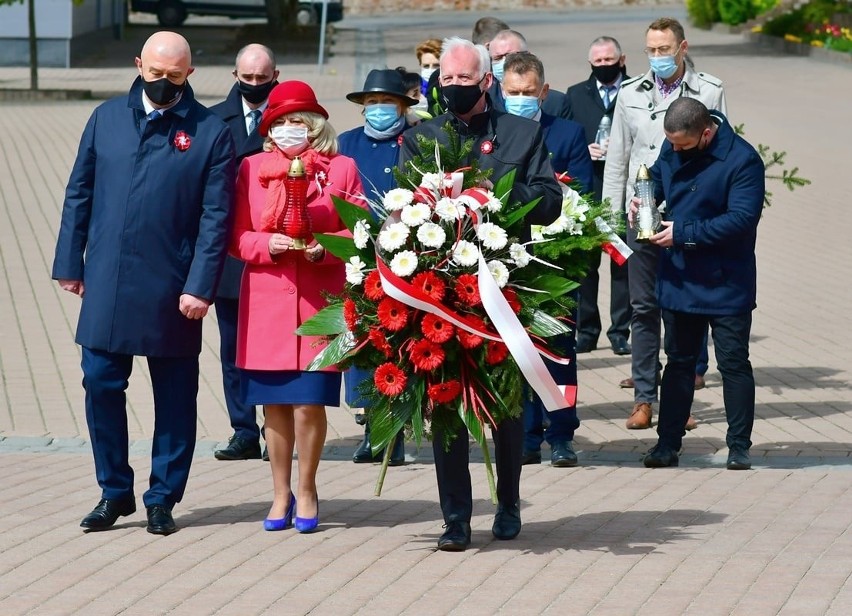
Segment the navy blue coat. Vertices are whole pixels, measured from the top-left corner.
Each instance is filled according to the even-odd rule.
[[[209,108],[211,112],[217,115],[228,125],[235,143],[236,161],[238,167],[243,158],[261,152],[264,140],[256,129],[249,134],[247,130],[241,95],[236,82],[225,100]],[[233,257],[227,256],[217,293],[217,298],[238,299],[241,279],[244,266],[243,262]]]
[[[682,312],[712,315],[732,315],[750,312],[756,305],[756,267],[755,250],[757,226],[761,215],[765,190],[765,169],[762,160],[753,147],[737,135],[720,112],[712,112],[719,126],[704,155],[683,165],[669,142],[665,141],[657,161],[651,169],[658,201],[665,199],[667,204],[666,219],[673,221],[673,248],[660,250],[657,292],[661,308]]]
[[[53,279],[84,280],[85,287],[75,340],[82,346],[122,354],[177,357],[198,355],[201,348],[202,320],[189,320],[179,312],[179,295],[186,293],[213,300],[227,249],[235,175],[233,139],[226,125],[195,100],[188,84],[178,104],[155,121],[147,121],[143,105],[141,77],[136,79],[128,95],[112,99],[97,107],[86,125],[67,187],[52,273]],[[174,143],[179,130],[190,138],[189,148],[182,152]]]
[[[393,173],[399,159],[399,135],[385,140],[376,140],[366,135],[363,127],[357,127],[339,135],[339,149],[340,153],[354,159],[358,168],[366,197],[369,201],[378,200],[388,191],[398,186]],[[407,125],[400,134],[409,127]]]
[[[555,173],[562,173],[567,172],[570,177],[579,182],[583,194],[593,192],[594,170],[582,126],[572,121],[542,113],[540,119],[545,144],[550,153],[550,161]]]

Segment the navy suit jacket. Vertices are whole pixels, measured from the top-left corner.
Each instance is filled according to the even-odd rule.
[[[568,87],[565,97],[566,118],[575,121],[583,127],[587,145],[595,142],[597,131],[602,117],[606,114],[612,119],[615,108],[617,96],[612,97],[609,107],[605,108],[598,89],[596,78],[592,75],[587,80]],[[601,200],[605,161],[592,161],[594,173],[594,196],[596,200]],[[629,79],[626,73],[621,81]]]
[[[545,144],[550,153],[550,159],[552,167],[557,174],[565,172],[580,184],[582,194],[591,192],[593,184],[593,175],[592,160],[589,153],[582,127],[576,122],[555,117],[542,113],[540,119]]]
[[[197,355],[201,349],[202,320],[188,320],[179,310],[179,296],[185,293],[213,300],[228,246],[235,181],[234,146],[230,132],[221,120],[196,101],[188,83],[179,102],[158,119],[148,121],[143,104],[141,78],[137,77],[128,94],[105,102],[94,110],[85,128],[67,186],[52,273],[54,279],[83,280],[85,287],[75,341],[83,346],[113,353],[148,356],[185,357]]]
[[[235,144],[237,167],[241,162],[243,158],[261,152],[264,140],[255,129],[250,135],[247,130],[241,95],[238,89],[238,85],[234,84],[226,99],[219,103],[210,107],[210,111],[220,117],[228,126],[231,132]],[[240,282],[244,266],[243,262],[229,255],[226,259],[225,265],[216,298],[225,299],[237,299],[239,295]]]
[[[754,148],[738,135],[720,112],[712,111],[720,128],[700,158],[683,163],[668,141],[664,142],[657,161],[650,170],[654,180],[657,202],[667,200],[666,219],[673,221],[673,247],[660,251],[657,290],[660,307],[674,311],[710,315],[737,315],[752,311],[756,305],[756,267],[755,250],[757,226],[761,216],[765,191],[765,169],[763,161]]]

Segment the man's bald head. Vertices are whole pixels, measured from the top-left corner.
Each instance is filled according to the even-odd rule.
[[[161,31],[155,33],[148,38],[143,47],[140,55],[135,61],[140,74],[145,81],[153,81],[165,78],[177,85],[183,84],[192,72],[190,46],[184,37],[176,33],[167,31]]]
[[[256,85],[268,83],[278,78],[279,72],[276,68],[274,53],[270,48],[261,44],[253,43],[247,45],[240,50],[236,57],[234,75],[238,80],[251,85]]]

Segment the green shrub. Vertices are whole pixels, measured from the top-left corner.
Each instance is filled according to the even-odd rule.
[[[722,22],[731,25],[737,25],[745,22],[752,18],[756,15],[754,6],[750,0],[719,0],[719,14]]]
[[[800,36],[806,33],[814,25],[818,25],[831,20],[835,14],[852,13],[852,3],[842,0],[838,1],[824,0],[815,0],[801,7],[767,22],[763,27],[762,32],[769,35],[783,37],[786,33]]]
[[[686,6],[690,22],[697,27],[702,28],[708,28],[714,23],[719,22],[719,12],[716,0],[686,0]]]

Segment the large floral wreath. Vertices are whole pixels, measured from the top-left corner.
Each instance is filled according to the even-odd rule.
[[[397,177],[399,187],[371,205],[376,218],[361,208],[337,198],[335,208],[354,237],[317,235],[317,242],[346,262],[346,284],[342,295],[329,297],[329,305],[298,329],[297,334],[329,336],[330,343],[311,365],[312,370],[335,364],[343,369],[354,365],[369,370],[375,377],[360,386],[371,428],[372,448],[386,451],[376,494],[380,493],[392,441],[403,428],[418,446],[430,430],[448,441],[464,427],[483,448],[493,497],[494,486],[484,428],[520,414],[524,379],[530,383],[551,410],[569,406],[542,364],[541,356],[565,362],[549,349],[548,339],[570,331],[571,293],[602,246],[614,239],[609,208],[592,202],[564,183],[562,215],[548,226],[532,227],[532,240],[525,231],[524,217],[537,203],[518,204],[509,200],[515,173],[500,178],[490,191],[488,174],[473,166],[458,168],[460,162],[468,159],[473,142],[461,140],[447,124],[448,145],[418,135],[420,152]]]

